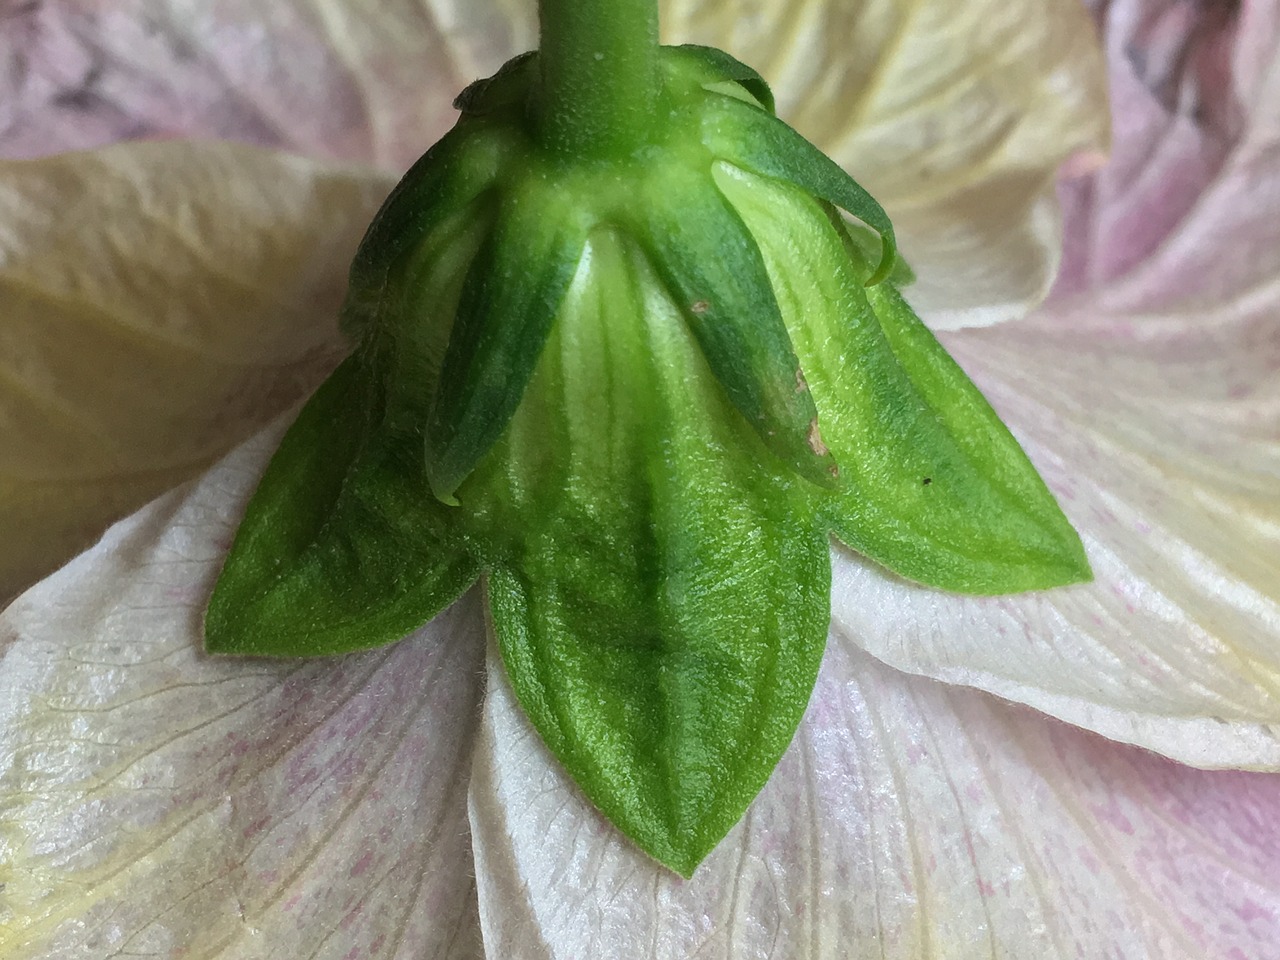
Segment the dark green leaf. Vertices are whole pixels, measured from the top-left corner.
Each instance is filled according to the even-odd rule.
[[[829,551],[801,482],[759,466],[760,442],[733,412],[643,256],[609,232],[593,234],[588,278],[574,284],[526,397],[507,434],[465,489],[492,552],[488,592],[497,639],[518,698],[544,740],[595,804],[647,852],[686,877],[741,816],[791,741],[814,684],[829,620]]]
[[[439,505],[431,503],[421,467],[419,437],[392,435],[380,429],[382,399],[364,356],[351,356],[313,396],[283,440],[248,507],[209,604],[205,626],[206,647],[212,653],[264,656],[310,656],[342,653],[394,642],[424,623],[459,596],[478,575],[477,565],[443,536]]]
[[[962,593],[998,594],[1051,587],[1090,578],[1080,541],[1033,466],[983,397],[889,283],[866,289],[859,281],[871,268],[817,202],[795,187],[728,169],[717,180],[758,237],[824,424],[828,443],[841,466],[841,484],[826,513],[834,533],[846,544],[911,580]]]
[[[728,161],[758,175],[784,181],[836,206],[862,221],[881,235],[882,250],[879,265],[867,281],[868,286],[877,284],[889,276],[895,265],[896,241],[891,221],[879,203],[837,164],[788,125],[770,114],[732,98],[719,98],[703,107],[703,142],[717,158]]]
[[[427,471],[433,492],[444,502],[453,502],[453,492],[500,436],[520,401],[581,257],[589,224],[582,211],[550,189],[531,186],[508,191],[493,229],[477,254],[467,275],[446,351],[427,433]]]
[[[712,47],[690,44],[662,47],[662,61],[670,74],[696,82],[704,87],[729,82],[738,84],[764,108],[772,114],[775,110],[775,101],[769,85],[757,71],[723,51]]]
[[[458,124],[413,165],[385,201],[366,232],[351,267],[348,293],[342,311],[342,330],[356,343],[371,335],[386,308],[391,277],[406,258],[444,224],[465,212],[496,182],[519,144],[519,138],[501,125],[475,120]]]
[[[832,485],[837,466],[821,439],[818,414],[777,305],[765,266],[751,233],[708,178],[673,174],[657,178],[638,205],[643,243],[703,351],[709,365],[731,401],[771,451],[798,474],[820,485]]]

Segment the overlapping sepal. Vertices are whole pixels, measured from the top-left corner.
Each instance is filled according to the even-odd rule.
[[[837,166],[773,116],[770,91],[756,73],[716,50],[673,47],[662,55],[664,127],[631,156],[574,160],[544,149],[528,127],[538,101],[537,56],[525,56],[462,94],[460,124],[407,174],[371,227],[354,265],[344,324],[360,346],[301,413],[252,501],[208,611],[207,638],[211,651],[285,655],[336,653],[395,640],[435,614],[478,577],[485,580],[491,623],[518,697],[541,735],[594,803],[650,854],[686,876],[740,817],[794,734],[814,683],[829,618],[828,532],[904,577],[947,589],[981,593],[1040,588],[1088,577],[1079,541],[1015,441],[884,276],[898,265],[892,227],[880,206]],[[879,250],[866,253],[841,210],[879,236]]]

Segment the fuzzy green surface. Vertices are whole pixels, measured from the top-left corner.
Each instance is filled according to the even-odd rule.
[[[797,478],[758,469],[756,457],[768,455],[726,402],[686,326],[636,247],[611,231],[598,231],[546,349],[533,385],[502,446],[474,481],[476,519],[498,550],[487,583],[493,625],[517,696],[545,740],[593,802],[647,852],[686,876],[733,824],[767,778],[794,733],[815,680],[828,624],[829,564],[827,545]]]
[[[658,62],[665,127],[626,155],[569,157],[539,140],[539,57],[521,57],[459,97],[464,119],[404,179],[373,223],[353,266],[344,324],[360,347],[301,412],[253,498],[207,612],[206,637],[210,651],[285,656],[334,654],[393,641],[426,621],[482,576],[493,630],[517,697],[541,736],[591,801],[646,852],[686,876],[743,815],[790,742],[813,689],[829,622],[829,533],[902,577],[960,593],[1004,593],[1071,583],[1090,576],[1079,540],[1014,438],[889,282],[865,285],[883,274],[903,275],[888,217],[861,187],[772,114],[768,88],[751,69],[706,48],[662,49]],[[845,225],[837,206],[866,225]]]

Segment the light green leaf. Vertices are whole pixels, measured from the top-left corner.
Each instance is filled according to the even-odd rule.
[[[650,854],[686,876],[738,819],[767,778],[791,738],[808,700],[824,644],[828,615],[829,555],[801,481],[758,465],[768,454],[726,401],[680,317],[638,251],[606,231],[598,231],[508,436],[459,493],[479,513],[473,523],[490,545],[488,592],[496,635],[516,693],[540,733],[595,804]]]
[[[1005,593],[1054,586],[1090,578],[1080,540],[1019,446],[977,390],[889,283],[863,289],[869,264],[856,276],[849,257],[862,259],[837,216],[791,186],[757,177],[722,164],[717,167],[717,182],[757,236],[826,430],[827,442],[841,466],[841,489],[829,500],[826,516],[835,535],[849,546],[911,580],[962,593]]]
[[[382,428],[383,401],[366,356],[350,357],[312,398],[282,442],[248,508],[207,609],[205,647],[212,653],[263,656],[311,656],[343,653],[392,643],[431,619],[475,581],[479,567],[445,535],[439,507],[423,496],[424,479],[416,435],[398,435]]]
[[[672,169],[651,180],[633,215],[645,248],[728,398],[772,452],[797,473],[816,484],[831,486],[837,465],[822,442],[818,413],[791,343],[754,238],[737,213],[718,194],[710,177],[679,174],[673,164]]]
[[[361,232],[389,187],[388,181],[239,146],[216,144],[149,143],[0,166],[0,302],[0,564],[0,602],[90,543],[108,523],[200,471],[315,387],[344,353],[334,321],[346,270]]]

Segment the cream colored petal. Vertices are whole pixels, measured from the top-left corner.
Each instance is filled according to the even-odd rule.
[[[155,143],[0,166],[0,495],[0,603],[92,541],[108,523],[196,473],[311,389],[345,349],[337,336],[336,317],[354,247],[390,184],[381,179],[243,147],[211,144]]]
[[[1023,315],[1044,297],[1056,269],[1060,245],[1053,181],[1060,164],[1072,157],[1077,167],[1099,163],[1108,138],[1104,64],[1089,16],[1077,0],[996,0],[958,4],[947,0],[805,0],[789,3],[734,2],[698,4],[670,0],[663,8],[670,36],[721,45],[761,70],[774,85],[780,113],[845,166],[885,205],[900,233],[903,251],[920,276],[908,295],[935,328],[983,325]]]
[[[592,810],[551,759],[517,708],[495,659],[491,658],[489,699],[475,757],[470,806],[478,870],[481,920],[489,956],[512,960],[663,960],[690,957],[736,960],[1073,960],[1077,958],[1188,960],[1267,957],[1280,931],[1280,879],[1274,866],[1280,850],[1280,777],[1194,771],[1105,741],[984,695],[906,676],[833,643],[804,723],[773,777],[741,822],[687,882],[641,855]]]
[[[465,808],[465,786],[481,678],[484,621],[471,598],[395,647],[347,658],[301,662],[210,659],[201,652],[202,611],[239,514],[280,434],[278,428],[239,449],[194,485],[173,492],[113,528],[99,545],[26,593],[0,616],[0,954],[8,960],[96,960],[125,956],[276,960],[282,957],[470,960],[481,955]]]

